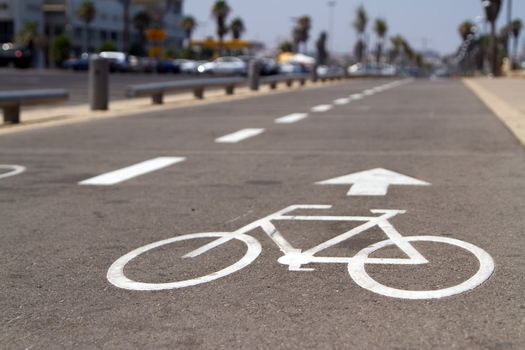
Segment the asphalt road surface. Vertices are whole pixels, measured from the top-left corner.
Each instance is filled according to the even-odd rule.
[[[226,349],[523,349],[525,345],[525,268],[523,263],[525,218],[525,151],[503,125],[460,81],[357,81],[215,104],[36,130],[0,137],[0,164],[25,166],[0,168],[0,347],[7,349],[73,348]],[[287,208],[268,220],[256,221]]]

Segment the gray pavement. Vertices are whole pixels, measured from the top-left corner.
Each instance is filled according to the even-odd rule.
[[[524,267],[523,262],[525,218],[525,151],[502,123],[459,81],[413,81],[316,114],[309,109],[390,82],[371,80],[215,104],[5,135],[0,138],[0,164],[18,164],[28,168],[23,174],[0,179],[0,284],[0,344],[7,349],[43,348],[312,349],[358,348],[363,349],[522,349],[525,345]],[[488,252],[495,263],[495,272],[475,289],[440,299],[416,300],[388,297],[360,287],[349,275],[347,263],[302,265],[315,271],[292,271],[277,261],[282,253],[261,228],[248,233],[262,245],[262,254],[245,268],[217,280],[184,288],[158,291],[125,290],[108,283],[106,271],[121,256],[150,243],[182,235],[203,232],[231,232],[293,204],[333,205],[330,209],[298,210],[293,214],[325,216],[379,216],[370,212],[371,208],[407,210],[389,221],[403,236],[430,235],[466,241]],[[383,285],[411,291],[436,290],[459,285],[483,267],[474,256],[456,246],[433,242],[414,241],[413,245],[430,263],[418,265],[366,264],[366,273]],[[226,268],[240,259],[247,250],[241,241],[233,240],[196,258],[179,258],[213,239],[201,238],[164,246],[140,255],[124,267],[124,275],[133,280],[154,284],[193,279]],[[431,186],[390,186],[385,196],[346,196],[351,185],[315,185],[320,181],[373,168],[384,168],[431,183]],[[295,247],[305,250],[360,225],[354,221],[287,221],[276,223],[277,230]],[[158,157],[186,157],[185,161],[111,186],[80,186],[77,182]],[[317,255],[349,258],[362,249],[386,238],[384,231],[374,227]],[[237,143],[217,144],[215,138],[246,128],[264,128],[265,132]],[[400,249],[390,246],[370,255],[374,258],[405,258]],[[308,117],[291,124],[276,124],[273,120],[293,113],[309,113]]]

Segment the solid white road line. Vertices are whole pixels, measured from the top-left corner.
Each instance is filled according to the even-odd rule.
[[[370,96],[374,94],[375,93],[372,89],[368,89],[364,91],[363,90],[363,94],[367,96]]]
[[[334,106],[330,105],[326,104],[328,105],[319,105],[311,108],[311,111],[314,112],[318,113],[321,112],[326,112],[332,109],[333,107]]]
[[[353,100],[359,100],[363,98],[364,97],[363,94],[359,93],[354,94],[350,95],[350,98]]]
[[[275,123],[282,124],[288,124],[295,123],[299,121],[308,117],[308,114],[306,113],[294,113],[283,117],[281,117],[275,120]]]
[[[236,143],[241,141],[258,135],[264,132],[266,130],[262,128],[246,128],[248,129],[243,129],[233,133],[220,137],[215,140],[216,143]]]
[[[79,182],[80,185],[93,185],[106,186],[113,185],[150,172],[161,169],[183,161],[187,158],[181,157],[160,157],[142,162],[131,166],[107,173],[98,176]]]
[[[335,100],[332,102],[336,105],[345,105],[349,103],[350,103],[351,99],[349,98],[340,98]]]

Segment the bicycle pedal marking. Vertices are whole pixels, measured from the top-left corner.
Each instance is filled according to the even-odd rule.
[[[283,254],[276,262],[288,266],[289,271],[315,271],[313,267],[302,267],[311,264],[346,264],[349,275],[358,285],[372,292],[389,297],[405,299],[436,299],[460,294],[471,290],[479,286],[490,277],[494,270],[494,262],[491,256],[482,249],[470,243],[448,237],[430,236],[402,236],[388,220],[405,212],[404,210],[384,209],[374,209],[369,211],[376,216],[289,215],[295,210],[329,210],[332,205],[298,205],[290,206],[246,225],[233,232],[207,232],[182,235],[152,243],[136,249],[117,259],[109,268],[107,274],[108,281],[117,287],[130,290],[150,291],[183,288],[210,282],[229,275],[251,264],[262,252],[261,243],[247,233],[257,229],[262,229],[268,238],[276,244]],[[181,281],[162,283],[146,283],[132,280],[124,275],[124,268],[129,262],[143,254],[160,247],[185,241],[204,238],[214,238],[216,239],[185,254],[182,258],[193,259],[233,240],[242,241],[248,249],[242,258],[233,264],[219,271],[195,278]],[[461,248],[473,255],[479,261],[479,269],[474,275],[458,285],[436,290],[405,290],[389,287],[374,280],[366,271],[365,265],[419,265],[423,266],[429,262],[410,242],[430,242],[447,244]],[[360,222],[358,226],[338,235],[307,250],[296,249],[274,226],[273,221],[337,221]],[[316,256],[321,252],[375,227],[381,229],[388,239],[370,245],[351,257]],[[369,256],[378,250],[390,246],[396,246],[407,256],[403,258],[373,258]]]
[[[23,166],[11,164],[0,164],[0,179],[18,175],[26,171],[26,168]],[[5,173],[4,170],[8,170]]]

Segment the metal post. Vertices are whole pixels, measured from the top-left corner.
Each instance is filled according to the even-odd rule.
[[[315,83],[316,82],[318,81],[318,76],[317,71],[318,65],[319,64],[315,63],[312,68],[311,75],[311,81]]]
[[[194,92],[194,97],[197,99],[203,99],[204,97],[204,89],[205,88],[202,87],[194,89],[193,94]]]
[[[9,124],[18,124],[20,121],[20,105],[16,105],[4,106],[3,109],[3,115],[4,123]]]
[[[254,91],[258,91],[259,90],[260,82],[260,67],[257,61],[253,60],[249,62],[248,77],[248,79],[250,90]]]
[[[155,104],[160,105],[158,104],[163,104],[163,94],[161,93],[156,94],[152,95],[152,103]]]
[[[233,85],[229,85],[231,86],[227,86],[225,89],[227,95],[232,95],[234,94],[235,86]]]
[[[91,110],[108,110],[109,100],[109,61],[103,58],[95,57],[90,60],[89,71],[89,82],[88,93]]]

